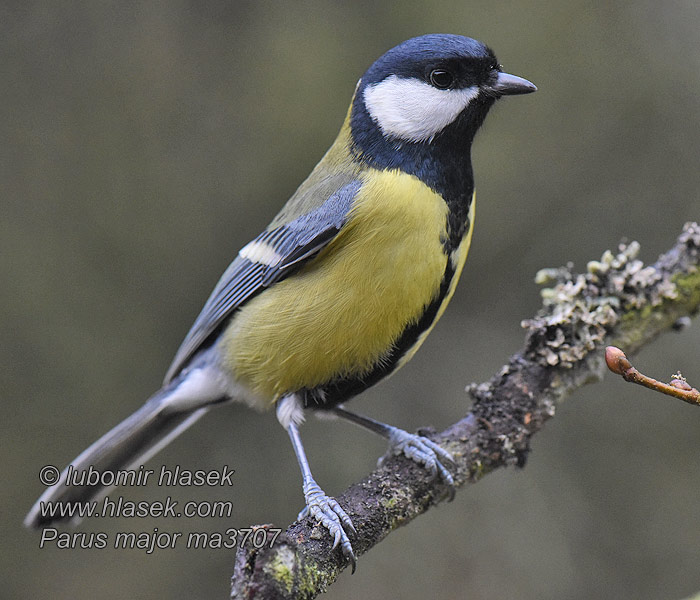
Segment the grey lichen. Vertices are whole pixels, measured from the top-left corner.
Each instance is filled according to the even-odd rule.
[[[668,300],[675,300],[678,295],[678,286],[669,273],[657,265],[647,266],[638,258],[640,247],[639,242],[620,243],[616,254],[607,250],[598,261],[589,261],[585,274],[576,274],[571,263],[565,267],[544,269],[536,274],[536,283],[548,286],[541,291],[543,306],[535,317],[522,322],[522,326],[528,330],[526,349],[539,364],[572,368],[600,346],[621,320],[622,316],[639,311],[648,311]],[[697,223],[687,223],[679,240],[691,254],[697,256],[700,227]]]

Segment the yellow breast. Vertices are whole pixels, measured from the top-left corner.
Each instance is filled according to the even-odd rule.
[[[446,293],[439,307],[434,320],[418,337],[412,347],[408,349],[398,362],[397,368],[404,366],[415,354],[442,315],[453,296],[464,266],[469,250],[474,229],[475,207],[476,199],[474,194],[473,194],[469,210],[469,226],[460,244],[450,255],[450,261],[454,274],[450,282]]]
[[[222,337],[221,346],[226,366],[236,379],[261,399],[272,401],[287,393],[317,386],[342,376],[363,376],[384,358],[407,325],[416,321],[438,293],[448,260],[441,241],[446,238],[447,206],[441,198],[416,178],[398,171],[371,171],[366,174],[346,224],[338,235],[317,257],[288,279],[278,282],[242,307]]]

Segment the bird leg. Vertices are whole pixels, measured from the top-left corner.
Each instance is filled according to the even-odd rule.
[[[447,461],[454,463],[452,455],[436,443],[424,436],[409,433],[402,429],[385,424],[365,416],[348,411],[340,405],[330,410],[337,415],[378,434],[389,441],[389,454],[394,455],[403,455],[421,465],[435,477],[439,475],[442,480],[450,489],[450,499],[454,498],[454,479],[442,462]],[[383,463],[384,456],[379,461],[379,465]]]
[[[296,410],[289,408],[289,402],[294,402],[299,405],[295,396],[287,396],[280,401],[277,410],[278,419],[285,428],[289,436],[302,473],[303,489],[306,506],[299,514],[299,519],[310,516],[328,530],[333,540],[333,549],[340,545],[343,555],[351,562],[353,574],[356,567],[356,559],[346,531],[357,532],[350,518],[345,511],[334,498],[327,496],[313,478],[299,432],[298,424],[300,420],[298,413],[290,417]]]

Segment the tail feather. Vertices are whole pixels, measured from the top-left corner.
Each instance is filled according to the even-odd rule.
[[[195,407],[189,410],[174,410],[167,400],[170,393],[167,389],[157,393],[138,410],[95,442],[77,457],[61,474],[57,483],[48,488],[37,501],[27,515],[24,522],[25,526],[38,528],[54,522],[69,521],[76,523],[80,520],[73,515],[46,510],[47,503],[56,504],[82,503],[99,500],[113,488],[100,485],[74,485],[67,480],[70,466],[75,473],[86,471],[91,467],[99,473],[129,469],[145,462],[209,410],[210,406]]]

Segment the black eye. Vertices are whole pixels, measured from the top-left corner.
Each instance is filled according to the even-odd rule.
[[[431,71],[429,78],[431,84],[435,87],[439,89],[446,89],[452,86],[454,82],[455,78],[453,74],[443,69],[435,69]]]

